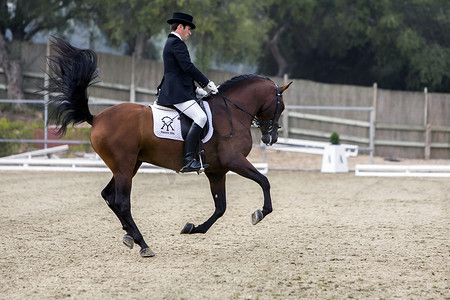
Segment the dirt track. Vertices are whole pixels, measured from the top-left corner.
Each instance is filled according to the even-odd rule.
[[[123,234],[119,222],[98,194],[110,178],[110,174],[0,172],[0,241],[0,299],[51,299],[66,298],[87,299],[296,299],[301,298],[450,299],[450,198],[449,179],[356,178],[353,173],[336,175],[313,172],[272,171],[268,174],[272,187],[274,212],[255,227],[251,225],[250,214],[262,205],[262,193],[255,183],[235,175],[229,175],[227,180],[228,210],[206,235],[180,236],[179,232],[187,220],[200,224],[213,212],[213,205],[206,177],[194,175],[139,175],[135,178],[132,195],[133,214],[138,225],[156,257],[144,259],[139,256],[138,249],[128,250],[121,242]]]

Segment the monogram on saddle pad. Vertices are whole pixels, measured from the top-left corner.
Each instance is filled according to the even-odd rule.
[[[149,106],[152,108],[154,124],[154,133],[157,137],[162,138],[183,141],[192,123],[192,120],[175,109],[160,105],[156,102]],[[209,141],[213,134],[212,116],[210,106],[206,101],[203,101],[203,107],[207,115],[208,121],[202,134],[202,143],[205,143]]]

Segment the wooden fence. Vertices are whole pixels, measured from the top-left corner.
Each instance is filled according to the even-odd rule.
[[[426,88],[421,92],[409,92],[380,89],[375,84],[371,87],[329,84],[294,79],[290,88],[285,92],[284,97],[287,108],[282,117],[282,136],[287,137],[323,141],[327,141],[333,131],[339,132],[342,142],[349,144],[356,144],[367,150],[373,147],[376,156],[402,158],[450,159],[450,94],[429,93]],[[161,62],[135,59],[129,56],[120,56],[98,53],[98,59],[101,81],[88,89],[92,100],[97,102],[108,101],[152,102],[156,99],[155,92],[163,73],[163,66]],[[36,87],[43,85],[45,63],[46,45],[38,44],[22,44],[22,59],[26,97],[36,99]],[[212,70],[207,70],[206,75],[218,84],[238,74]],[[6,97],[6,82],[4,76],[0,75],[0,99]],[[280,85],[290,81],[287,77],[281,78],[274,77],[273,80]],[[335,110],[313,109],[318,106],[336,107]],[[103,107],[97,105],[93,110],[94,114]],[[374,139],[371,145],[371,129]],[[354,108],[349,110],[341,108]],[[372,108],[372,112],[366,108]],[[4,71],[0,69],[0,74]]]
[[[408,92],[379,89],[375,83],[372,87],[361,87],[342,85],[324,84],[301,80],[294,80],[293,89],[287,90],[285,97],[287,104],[306,106],[310,105],[348,107],[373,107],[374,137],[374,145],[375,155],[384,157],[399,158],[450,159],[450,94],[428,93],[426,88],[421,92]],[[286,129],[285,135],[305,139],[324,140],[334,131],[339,133],[343,141],[367,147],[370,142],[370,111],[351,111],[339,110],[335,111],[303,110],[299,109],[295,111],[289,110],[283,115],[283,124]]]

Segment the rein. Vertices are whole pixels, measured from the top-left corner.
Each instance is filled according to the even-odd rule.
[[[236,103],[219,92],[218,94],[222,97],[230,120],[231,126],[232,127],[231,132],[229,136],[224,136],[217,130],[215,125],[214,127],[217,132],[221,137],[230,138],[233,136],[234,130],[233,121],[230,109],[229,110],[228,102],[234,106],[248,115],[252,118],[252,124],[259,129],[262,125],[266,129],[263,133],[271,134],[275,127],[279,128],[277,120],[277,117],[279,117],[279,111],[278,113],[279,108],[280,100],[281,93],[279,91],[279,87],[274,83],[276,90],[276,96],[272,102],[265,108],[261,110],[261,113],[267,110],[276,102],[276,107],[275,111],[274,116],[271,120],[267,121],[262,121],[258,119],[258,117]],[[215,107],[215,103],[213,101],[213,112]]]

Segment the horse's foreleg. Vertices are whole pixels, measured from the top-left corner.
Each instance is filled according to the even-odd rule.
[[[242,176],[250,179],[254,181],[259,184],[262,189],[264,197],[264,203],[262,211],[258,209],[252,215],[252,224],[255,225],[259,222],[266,216],[271,213],[273,209],[272,204],[270,192],[270,185],[269,181],[266,176],[260,173],[247,159],[244,158],[239,160],[235,160],[232,166],[230,166],[230,170]]]
[[[187,223],[181,232],[183,234],[202,233],[206,233],[213,224],[225,213],[226,209],[226,202],[225,181],[226,177],[225,174],[206,174],[210,182],[210,187],[213,198],[214,199],[215,207],[214,213],[212,215],[207,221],[200,225],[196,226],[191,223]]]

